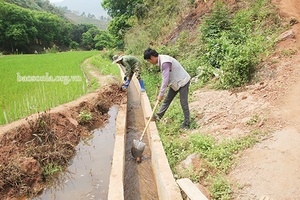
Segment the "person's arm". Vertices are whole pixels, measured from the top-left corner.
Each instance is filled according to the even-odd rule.
[[[160,90],[159,96],[157,97],[160,102],[162,100],[169,82],[170,73],[172,65],[170,62],[164,62],[162,65],[162,84]]]

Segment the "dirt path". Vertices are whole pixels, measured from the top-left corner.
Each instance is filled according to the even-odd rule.
[[[114,79],[115,78],[109,75],[105,76],[101,75],[101,74],[98,69],[93,66],[90,63],[89,65],[90,58],[84,61],[82,65],[86,65],[88,72],[85,72],[88,80],[93,78],[97,79],[98,85],[99,83],[99,88],[103,87],[103,86],[107,85],[113,81],[110,81]],[[90,76],[92,77],[89,77]]]

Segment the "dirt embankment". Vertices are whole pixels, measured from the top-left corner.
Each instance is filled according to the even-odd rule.
[[[232,185],[234,199],[247,199],[252,200],[269,198],[273,200],[294,200],[299,199],[300,193],[300,177],[299,173],[300,167],[300,150],[299,146],[300,138],[300,111],[299,107],[300,97],[300,22],[300,1],[296,0],[273,0],[272,3],[278,7],[278,14],[286,25],[290,25],[289,31],[284,34],[287,37],[277,43],[275,54],[271,55],[267,61],[262,63],[257,75],[259,82],[254,83],[234,91],[225,91],[203,90],[196,91],[193,95],[191,105],[191,110],[196,114],[196,118],[201,128],[194,131],[213,135],[216,139],[220,140],[228,138],[233,138],[246,135],[252,131],[257,130],[268,133],[267,137],[263,139],[260,143],[242,153],[240,158],[232,170],[228,175],[228,179]],[[197,163],[196,159],[193,163]]]
[[[102,89],[86,95],[72,102],[57,107],[41,113],[37,113],[28,117],[4,126],[0,126],[0,199],[8,199],[25,196],[36,196],[50,183],[55,181],[59,175],[54,171],[60,167],[64,170],[68,166],[70,161],[76,153],[76,147],[81,138],[89,136],[90,130],[95,127],[99,127],[108,120],[108,110],[113,105],[119,105],[125,99],[125,93],[120,92],[118,84],[114,83],[110,85],[105,85]]]
[[[271,127],[271,131],[269,137],[253,148],[248,150],[244,153],[236,167],[230,175],[230,179],[240,184],[240,188],[235,188],[235,193],[236,199],[259,199],[263,197],[269,197],[270,199],[293,200],[299,199],[300,193],[299,184],[300,186],[300,177],[299,173],[300,167],[300,150],[299,146],[300,138],[300,111],[299,107],[300,97],[300,57],[300,1],[294,0],[274,0],[273,3],[278,6],[278,13],[282,18],[285,23],[291,25],[290,29],[286,32],[289,37],[279,42],[276,49],[276,54],[272,56],[266,65],[265,70],[272,73],[271,77],[263,79],[264,87],[254,93],[255,96],[263,100],[269,104],[264,114],[269,117],[265,125]]]

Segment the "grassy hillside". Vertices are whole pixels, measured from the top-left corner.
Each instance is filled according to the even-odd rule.
[[[197,1],[193,2],[187,0],[179,1],[180,0],[172,1],[168,0],[155,4],[149,1],[143,18],[138,20],[132,29],[128,31],[125,37],[125,45],[126,53],[137,55],[143,60],[143,51],[150,46],[162,54],[168,54],[178,59],[185,67],[192,77],[199,80],[199,84],[206,84],[213,79],[215,87],[226,89],[241,86],[252,80],[255,70],[255,66],[263,60],[269,54],[280,29],[280,19],[269,0],[252,0],[248,2],[235,2],[224,0]],[[151,67],[149,67],[146,73],[152,73]],[[180,8],[184,5],[184,9]]]
[[[81,16],[75,14],[70,11],[63,8],[59,8],[49,3],[49,1],[45,1],[41,0],[37,1],[25,0],[5,0],[6,2],[17,5],[21,7],[26,8],[31,10],[44,11],[66,18],[75,24],[82,24],[80,23],[92,24],[102,30],[106,30],[107,24],[108,26],[108,21],[90,18],[89,17]]]
[[[106,30],[107,26],[109,22],[109,21],[100,20],[83,16],[80,16],[73,13],[69,11],[66,11],[64,15],[65,15],[65,17],[75,24],[81,24],[83,23],[96,25],[95,26],[102,30]]]
[[[190,93],[200,89],[204,86],[214,89],[228,89],[237,88],[255,80],[255,72],[259,69],[260,65],[272,52],[278,35],[284,29],[275,7],[270,0],[251,0],[247,1],[217,0],[175,0],[157,1],[145,0],[145,8],[141,14],[144,18],[136,19],[135,26],[125,35],[125,53],[136,55],[143,61],[143,51],[149,47],[156,49],[161,54],[168,54],[179,60],[192,77]],[[228,200],[232,199],[231,186],[225,177],[232,166],[237,154],[255,143],[256,133],[252,135],[218,143],[209,135],[198,132],[190,131],[194,133],[188,136],[178,128],[183,120],[182,111],[179,100],[175,99],[161,121],[157,123],[160,135],[171,167],[176,178],[188,178],[205,186],[210,192],[212,199],[219,199]],[[145,82],[147,92],[152,102],[156,102],[155,87],[161,81],[156,77],[162,77],[157,67],[145,62],[142,76]],[[181,162],[192,154],[198,154],[202,166],[198,169],[177,170]],[[196,125],[197,117],[192,114],[191,129],[202,129]]]
[[[63,12],[58,8],[52,5],[49,1],[39,0],[31,1],[33,0],[4,0],[5,2],[17,5],[21,7],[26,8],[31,10],[44,11],[57,15],[61,17],[63,17]]]

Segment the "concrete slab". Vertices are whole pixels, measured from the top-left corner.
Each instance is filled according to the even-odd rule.
[[[190,200],[208,200],[208,199],[195,185],[191,180],[187,178],[183,178],[183,179],[176,180],[178,184]]]

